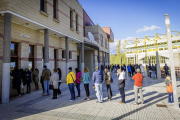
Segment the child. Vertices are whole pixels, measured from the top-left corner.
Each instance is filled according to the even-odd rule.
[[[165,80],[166,87],[168,94],[169,92],[168,100],[169,104],[173,104],[174,103],[173,94],[172,82],[170,78],[170,76],[167,76]]]

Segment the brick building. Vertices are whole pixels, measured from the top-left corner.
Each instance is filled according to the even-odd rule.
[[[90,68],[91,74],[94,70],[95,66],[100,65],[105,65],[109,64],[109,42],[114,42],[114,36],[112,32],[110,27],[101,28],[99,25],[95,25],[87,14],[77,0],[14,0],[10,1],[6,0],[1,0],[0,3],[0,91],[2,103],[5,103],[9,101],[9,95],[5,93],[10,93],[10,97],[16,94],[16,90],[12,89],[12,80],[9,75],[10,71],[14,69],[14,67],[21,69],[29,68],[31,70],[38,68],[40,72],[39,77],[42,72],[43,65],[47,65],[47,66],[51,71],[55,68],[61,68],[62,72],[62,82],[66,82],[66,75],[68,71],[68,67],[72,67],[73,69],[78,68],[82,71],[86,67]],[[35,85],[31,84],[32,91],[34,86]]]

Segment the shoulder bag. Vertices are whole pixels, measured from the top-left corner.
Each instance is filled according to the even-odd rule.
[[[71,74],[70,74],[74,82],[75,87],[76,85],[76,84]]]

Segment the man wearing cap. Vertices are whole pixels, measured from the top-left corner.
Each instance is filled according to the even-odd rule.
[[[137,69],[137,74],[135,74],[132,78],[134,81],[134,87],[135,99],[135,103],[132,104],[137,105],[138,105],[138,90],[140,94],[141,104],[144,104],[143,96],[142,91],[143,80],[143,76],[140,72],[140,69]]]
[[[103,96],[102,87],[102,83],[104,79],[104,73],[101,69],[100,71],[98,65],[95,70],[96,70],[93,74],[92,78],[92,82],[93,80],[95,84],[95,88],[97,93],[95,94],[97,94],[98,102],[101,103],[103,102]]]
[[[47,95],[47,91],[49,96],[50,94],[49,86],[50,80],[51,72],[48,68],[47,70],[47,66],[43,66],[44,70],[42,72],[42,78],[44,86],[44,94],[41,96],[46,96]]]

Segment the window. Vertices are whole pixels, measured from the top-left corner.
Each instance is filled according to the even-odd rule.
[[[105,46],[106,50],[108,48],[107,45],[108,47],[107,43],[107,39],[105,39]]]
[[[173,46],[173,49],[177,49],[177,46]]]
[[[162,51],[163,49],[164,48],[159,48],[159,51]]]
[[[54,49],[54,69],[58,68],[56,67],[57,65],[57,61],[56,63],[57,59],[57,49]]]
[[[70,10],[70,28],[73,28],[73,10]]]
[[[56,20],[57,18],[57,0],[53,0],[53,16]]]
[[[69,59],[72,59],[72,51],[69,51]]]
[[[103,36],[101,35],[100,34],[101,46],[103,46]]]
[[[65,50],[62,50],[62,59],[65,59]]]
[[[168,50],[168,47],[165,47],[164,50]]]
[[[45,0],[40,0],[40,11],[45,11]]]
[[[78,14],[76,14],[76,31],[79,31],[78,20]]]
[[[34,70],[34,46],[33,45],[29,45],[29,70],[32,70],[30,69]]]
[[[143,50],[144,54],[146,51],[147,50]]]
[[[18,65],[18,43],[16,43],[12,42],[11,45],[11,57],[10,70],[14,70],[15,66],[17,69]]]

